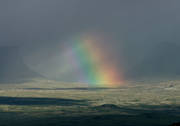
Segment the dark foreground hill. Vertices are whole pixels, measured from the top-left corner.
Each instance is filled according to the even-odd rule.
[[[41,75],[37,73],[32,70],[25,64],[24,65],[23,59],[20,54],[19,51],[18,47],[11,46],[8,46],[4,47],[0,47],[0,83],[10,83],[23,82],[33,78],[37,78],[42,77]]]
[[[180,121],[179,123],[175,123],[171,125],[168,126],[180,126]]]

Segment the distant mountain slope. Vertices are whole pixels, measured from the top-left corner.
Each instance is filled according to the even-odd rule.
[[[26,81],[33,78],[42,77],[41,75],[33,71],[26,66],[28,65],[25,65],[22,58],[19,53],[18,47],[11,46],[7,46],[5,47],[0,47],[0,83],[14,83],[19,82]]]

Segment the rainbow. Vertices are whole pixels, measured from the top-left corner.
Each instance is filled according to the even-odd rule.
[[[117,66],[111,61],[108,60],[108,55],[106,50],[104,50],[103,46],[99,44],[103,41],[99,38],[94,36],[84,35],[83,36],[79,36],[72,39],[70,43],[72,44],[68,45],[68,55],[65,55],[69,58],[68,63],[72,68],[70,69],[75,69],[79,72],[74,73],[80,75],[79,79],[77,80],[80,82],[86,83],[91,86],[117,86],[123,83],[122,75],[118,70]]]

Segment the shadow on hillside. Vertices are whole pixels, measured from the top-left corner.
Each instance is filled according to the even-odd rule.
[[[179,106],[175,106],[171,108],[168,107],[170,106],[163,106],[159,105],[155,106],[148,106],[144,105],[140,106],[137,106],[137,108],[125,107],[119,107],[115,105],[111,104],[105,104],[94,108],[94,107],[91,109],[96,109],[99,111],[91,111],[94,113],[87,113],[92,110],[90,109],[86,110],[85,108],[84,113],[85,114],[79,113],[74,114],[71,110],[73,108],[69,108],[70,111],[65,114],[65,115],[57,113],[58,114],[53,114],[49,113],[48,115],[38,116],[31,116],[25,115],[21,113],[15,112],[0,112],[0,119],[1,125],[6,126],[61,126],[171,126],[171,124],[175,123],[180,122],[180,110]],[[32,98],[25,98],[27,99],[22,101],[29,105],[34,100],[33,102],[37,102],[44,100],[45,100],[49,101],[45,98]],[[63,103],[68,102],[72,105],[73,104],[79,104],[84,103],[84,101],[80,101],[64,99],[58,99]],[[52,100],[52,99],[49,102],[59,101],[56,99]],[[19,104],[18,100],[23,98],[19,98],[15,99]],[[105,110],[107,112],[111,112],[111,114],[105,113],[104,114]],[[83,110],[84,109],[80,108],[75,108],[77,109],[81,109],[82,112]],[[0,100],[4,100],[5,99],[0,98]],[[11,121],[8,120],[11,119]],[[13,99],[8,99],[11,100]],[[7,99],[6,101],[7,104]]]
[[[36,98],[32,97],[34,98],[28,97],[0,97],[0,105],[56,105],[65,106],[80,105],[85,105],[87,104],[86,100],[78,100],[68,99],[52,98]]]
[[[33,121],[31,125],[28,126],[36,126],[40,125],[47,126],[53,125],[70,126],[169,126],[175,122],[177,122],[178,118],[174,116],[170,117],[158,114],[159,115],[153,115],[155,116],[154,118],[150,118],[143,115],[127,115],[114,114],[110,115],[94,115],[84,116],[80,116],[72,117],[74,116],[66,117],[58,117],[43,119],[38,120],[38,122]],[[168,117],[169,119],[166,118]],[[49,121],[44,121],[47,120]]]
[[[72,115],[67,116],[59,115],[59,114],[55,116],[54,115],[47,117],[49,116],[35,117],[30,116],[28,117],[23,116],[25,115],[20,115],[17,113],[3,113],[3,118],[0,118],[1,124],[4,124],[4,126],[172,126],[170,125],[179,121],[179,116],[174,116],[176,115],[170,116],[169,117],[168,113],[164,115],[164,114],[156,112],[150,116],[143,115],[143,114],[136,115],[112,114],[108,114],[86,115],[82,115],[70,116]],[[8,120],[11,116],[11,121],[8,121]],[[145,112],[151,113],[151,111],[147,111]]]

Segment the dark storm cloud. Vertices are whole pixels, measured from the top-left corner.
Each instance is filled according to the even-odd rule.
[[[180,1],[176,0],[119,0],[43,0],[2,0],[0,3],[0,46],[14,45],[20,47],[21,54],[24,58],[26,64],[36,71],[48,76],[58,76],[56,71],[54,72],[58,66],[59,59],[54,59],[51,57],[60,53],[64,43],[64,39],[71,37],[77,34],[92,31],[106,33],[113,37],[115,41],[106,44],[111,46],[110,52],[113,52],[118,62],[122,62],[122,59],[118,57],[121,52],[124,58],[123,60],[124,68],[127,74],[133,76],[135,74],[141,76],[149,72],[161,74],[164,73],[177,73],[174,69],[179,70],[179,67],[176,63],[175,67],[173,61],[179,62],[179,57],[173,56],[179,51],[173,52],[175,48],[177,50],[179,49],[180,31]],[[158,70],[158,66],[162,66],[161,57],[165,57],[164,62],[169,62],[162,68]],[[168,61],[169,56],[171,57],[172,62]],[[149,66],[149,62],[153,62],[152,65]],[[166,45],[159,48],[158,47],[162,45]],[[166,71],[162,70],[168,68]],[[50,68],[52,72],[49,72]],[[173,65],[173,70],[171,69]]]

